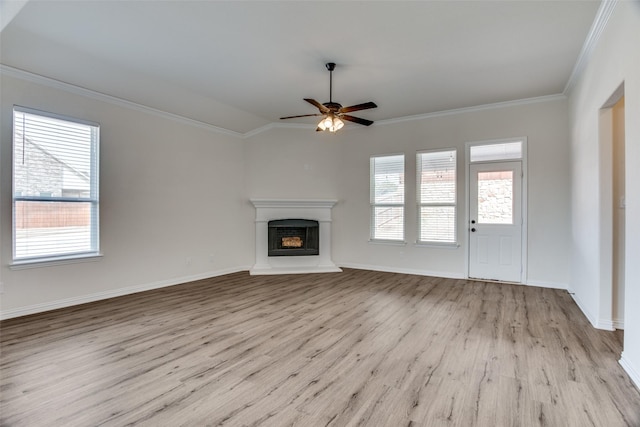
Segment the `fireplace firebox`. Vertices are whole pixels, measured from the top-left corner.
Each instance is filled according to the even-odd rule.
[[[319,255],[319,222],[314,220],[298,219],[282,219],[280,220],[273,220],[268,222],[268,256],[306,256]]]

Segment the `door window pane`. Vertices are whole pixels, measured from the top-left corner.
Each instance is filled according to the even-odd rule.
[[[490,172],[478,172],[478,223],[485,224],[513,224],[513,171],[494,171]]]

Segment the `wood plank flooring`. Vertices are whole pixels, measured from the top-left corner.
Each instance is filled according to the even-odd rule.
[[[282,276],[251,276],[240,273],[1,322],[0,425],[5,426],[261,426],[577,426],[640,426],[640,395],[618,363],[622,347],[622,334],[597,330],[591,326],[565,291],[499,284],[346,269],[343,273]]]

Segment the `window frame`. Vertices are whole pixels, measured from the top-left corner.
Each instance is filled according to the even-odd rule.
[[[370,213],[369,242],[374,243],[402,245],[406,244],[406,156],[404,152],[399,153],[375,155],[370,156]],[[391,157],[396,157],[402,155],[402,202],[388,203],[376,203],[375,198],[375,160],[380,158]],[[402,237],[398,239],[385,239],[376,237],[376,208],[402,208]]]
[[[458,205],[459,189],[458,182],[459,178],[458,171],[458,148],[445,148],[422,150],[416,152],[416,215],[417,229],[416,246],[427,246],[448,247],[459,248],[458,229],[458,216],[459,218]],[[453,153],[454,180],[454,193],[453,202],[428,202],[424,203],[421,199],[422,190],[421,169],[421,156],[425,154],[434,153],[449,153]],[[451,241],[429,240],[421,240],[423,224],[421,212],[424,207],[453,207],[454,211],[453,228],[453,238]]]
[[[18,269],[89,261],[93,261],[102,257],[100,250],[99,197],[99,185],[100,125],[94,122],[31,108],[14,105],[12,112],[12,237],[12,258],[11,269]],[[91,140],[89,150],[89,193],[88,197],[50,196],[18,195],[16,189],[16,172],[14,155],[18,141],[15,129],[18,114],[25,114],[91,127]],[[89,203],[89,249],[75,252],[60,252],[43,255],[23,256],[18,256],[16,245],[17,238],[16,207],[17,202],[78,203]]]

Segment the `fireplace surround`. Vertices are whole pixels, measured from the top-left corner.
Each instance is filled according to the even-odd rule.
[[[267,274],[282,274],[336,272],[343,271],[333,263],[331,256],[331,211],[337,200],[324,200],[260,199],[249,199],[256,209],[255,229],[256,259],[254,266],[250,270],[250,274],[254,275]],[[275,247],[279,244],[280,248],[270,248],[269,237],[270,230],[269,223],[276,228],[287,225],[287,221],[295,221],[288,224],[299,233],[291,233],[277,237]],[[316,229],[308,234],[306,228],[310,226],[312,231],[316,223]],[[303,238],[301,232],[302,228],[306,230]],[[317,243],[317,249],[310,249]]]

